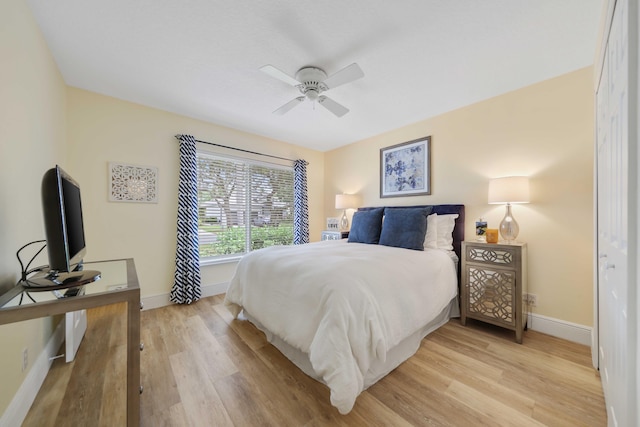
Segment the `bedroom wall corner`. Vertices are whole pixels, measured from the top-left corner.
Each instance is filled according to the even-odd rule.
[[[514,214],[521,228],[518,240],[527,242],[529,247],[529,292],[538,295],[538,305],[532,313],[589,327],[593,325],[592,301],[593,195],[593,132],[594,126],[593,69],[589,67],[545,81],[331,151],[326,153],[325,184],[325,216],[339,216],[333,208],[333,195],[342,191],[360,193],[366,206],[462,203],[466,205],[466,236],[473,239],[475,218],[484,217],[496,228],[504,215],[504,206],[487,204],[488,182],[490,178],[512,175],[528,175],[531,181],[531,204],[514,206]],[[379,149],[428,135],[432,136],[432,195],[381,199],[379,195]]]
[[[5,290],[15,285],[21,270],[15,255],[17,249],[28,242],[44,238],[40,187],[43,173],[57,163],[63,163],[66,157],[66,87],[61,75],[25,0],[8,0],[0,2],[0,55],[3,59],[0,69],[0,177],[0,273],[0,288]],[[59,317],[39,319],[0,326],[0,357],[2,385],[0,389],[0,425],[19,425],[25,412],[12,403],[19,391],[21,396],[35,395],[40,385],[37,381],[28,381],[36,363],[51,338]],[[28,349],[28,368],[22,372],[22,351]],[[31,266],[47,264],[46,254],[41,254]],[[18,402],[22,405],[30,406],[30,402]]]

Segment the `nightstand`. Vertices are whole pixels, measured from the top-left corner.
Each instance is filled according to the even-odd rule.
[[[340,240],[346,238],[348,238],[349,232],[350,231],[328,231],[324,230],[326,231],[322,231],[321,238],[322,241],[329,240]]]
[[[516,335],[516,342],[522,343],[522,337],[526,324],[527,318],[523,308],[523,296],[527,291],[527,244],[518,242],[493,244],[481,242],[464,241],[462,245],[461,286],[461,323],[465,326],[467,318],[471,318],[513,330]]]

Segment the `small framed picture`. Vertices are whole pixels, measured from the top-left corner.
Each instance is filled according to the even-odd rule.
[[[476,240],[481,241],[485,240],[487,228],[487,222],[482,219],[476,221]]]
[[[339,231],[339,227],[340,219],[338,218],[332,217],[328,217],[326,220],[326,230],[331,231]]]

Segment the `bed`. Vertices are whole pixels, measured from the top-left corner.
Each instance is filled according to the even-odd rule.
[[[425,336],[459,314],[458,294],[459,290],[461,243],[464,238],[464,205],[425,205],[406,207],[362,208],[355,212],[349,239],[325,241],[295,246],[274,246],[249,253],[239,262],[224,301],[235,318],[248,320],[265,333],[267,339],[306,374],[328,385],[331,395],[331,403],[342,415],[350,412],[358,395],[416,352]],[[377,241],[374,237],[379,220],[382,224]]]

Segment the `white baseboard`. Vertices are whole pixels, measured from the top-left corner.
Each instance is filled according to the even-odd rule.
[[[570,322],[533,313],[528,313],[528,328],[539,332],[588,346],[590,347],[592,343],[591,335],[593,329],[590,327]]]
[[[173,304],[170,300],[170,294],[164,294],[141,298],[143,305],[143,310],[158,308]],[[226,293],[230,282],[224,282],[210,285],[203,285],[201,291],[201,296],[206,297]]]
[[[0,427],[21,426],[45,379],[55,356],[65,338],[65,322],[61,320],[43,350],[37,358],[25,378],[25,379],[0,419]]]

